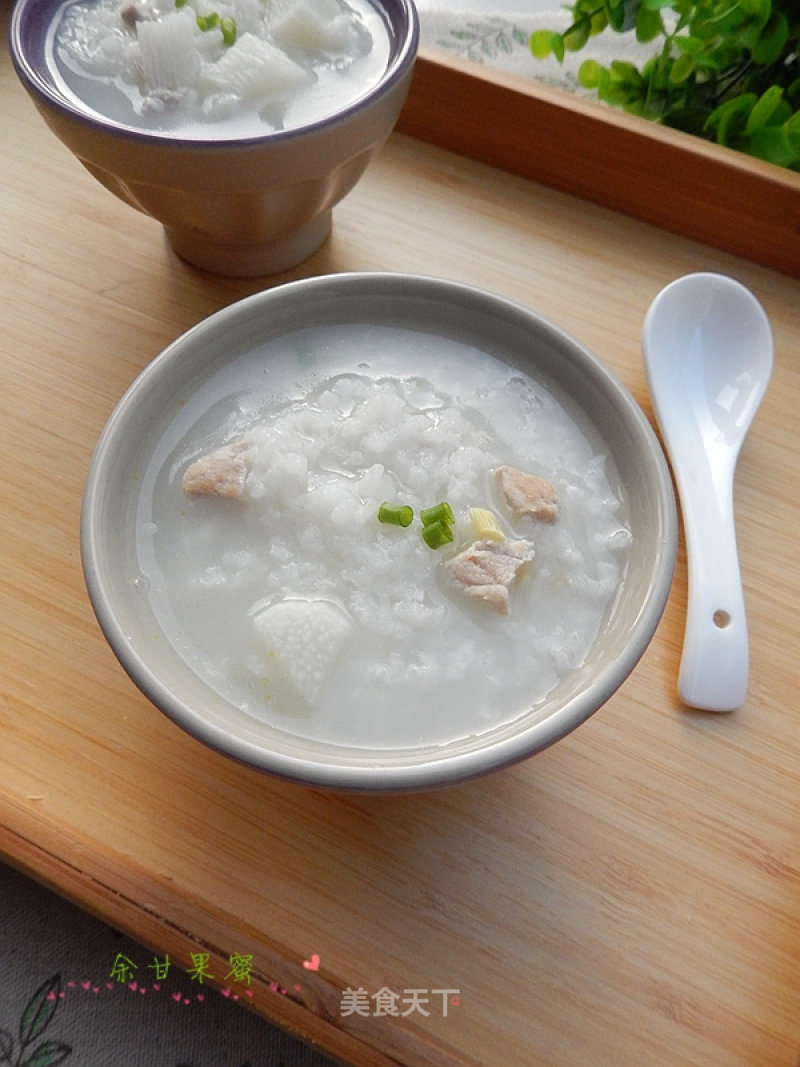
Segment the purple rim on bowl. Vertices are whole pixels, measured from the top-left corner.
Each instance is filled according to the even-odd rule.
[[[419,20],[413,0],[369,0],[383,18],[390,39],[390,52],[386,73],[376,85],[334,115],[299,127],[248,137],[226,138],[212,140],[184,138],[177,142],[175,138],[142,128],[121,124],[94,111],[82,109],[60,89],[53,74],[50,55],[56,15],[66,6],[64,0],[16,0],[9,25],[9,42],[12,61],[18,76],[29,92],[81,122],[104,128],[112,128],[117,135],[166,144],[173,148],[177,143],[186,147],[219,150],[265,140],[273,141],[291,138],[315,128],[343,121],[369,104],[374,96],[384,93],[405,76],[415,60],[419,41]]]

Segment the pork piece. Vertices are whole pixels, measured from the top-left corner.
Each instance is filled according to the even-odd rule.
[[[506,502],[516,517],[528,516],[534,519],[546,522],[554,522],[558,516],[558,493],[556,487],[544,479],[508,466],[501,466],[495,472],[501,490]]]
[[[523,565],[534,558],[534,546],[526,540],[508,540],[498,541],[487,538],[477,541],[444,564],[456,585],[468,596],[484,601],[502,613],[508,613],[509,587],[515,579],[518,571]]]
[[[243,442],[237,442],[218,449],[201,457],[189,466],[183,477],[183,487],[185,492],[194,495],[214,496],[233,499],[243,497],[246,479],[250,468],[247,454],[247,445]]]
[[[133,30],[137,22],[144,21],[147,17],[136,5],[132,3],[123,8],[120,12],[120,16],[124,24]]]

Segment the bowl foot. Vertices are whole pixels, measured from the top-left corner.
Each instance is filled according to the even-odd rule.
[[[252,277],[275,274],[288,270],[311,256],[325,240],[331,230],[332,212],[328,211],[301,228],[277,240],[253,244],[232,244],[218,243],[197,232],[179,230],[165,227],[166,236],[175,253],[193,265],[215,274],[231,277]]]

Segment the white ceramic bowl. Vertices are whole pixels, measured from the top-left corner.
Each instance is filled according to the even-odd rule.
[[[10,49],[17,74],[50,128],[100,182],[127,203],[160,221],[174,250],[189,262],[213,272],[233,276],[258,276],[286,270],[311,255],[330,233],[332,208],[354,187],[374,154],[388,138],[406,98],[418,45],[418,19],[412,0],[370,0],[390,34],[390,53],[387,68],[377,84],[344,109],[312,124],[255,137],[229,140],[182,140],[115,123],[80,105],[63,90],[52,59],[52,27],[63,6],[62,0],[17,0],[10,24]]]
[[[88,476],[82,515],[82,555],[88,590],[101,627],[125,670],[156,706],[194,737],[242,762],[289,779],[325,787],[372,791],[420,789],[467,779],[527,757],[564,737],[601,707],[633,670],[659,623],[670,588],[676,552],[676,509],[671,480],[660,446],[644,414],[619,380],[589,351],[557,327],[523,307],[480,290],[447,281],[396,274],[351,274],[304,280],[265,291],[219,311],[175,341],[150,364],[123,397],[102,434]],[[627,491],[631,539],[623,577],[587,657],[543,699],[515,711],[510,721],[463,737],[456,727],[443,743],[421,743],[398,747],[315,741],[304,734],[303,716],[279,730],[240,710],[202,679],[170,644],[139,575],[143,567],[137,526],[152,516],[154,484],[147,471],[162,468],[176,441],[200,433],[192,413],[194,401],[223,419],[232,397],[267,396],[286,387],[279,361],[261,352],[313,326],[324,331],[360,324],[417,331],[415,336],[474,346],[556,392],[610,456]],[[323,343],[302,373],[324,374],[329,356]]]

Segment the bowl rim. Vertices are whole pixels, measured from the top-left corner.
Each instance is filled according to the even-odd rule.
[[[628,678],[655,634],[671,589],[677,552],[677,506],[669,467],[651,423],[626,386],[603,361],[569,333],[523,304],[470,284],[422,275],[394,272],[349,272],[290,281],[245,297],[199,321],[163,349],[132,382],[115,407],[98,440],[87,474],[81,511],[80,532],[81,559],[88,595],[102,632],[122,667],[149,701],[187,733],[219,752],[250,766],[305,785],[340,790],[374,792],[422,790],[462,782],[525,759],[560,740],[598,711]],[[574,362],[600,385],[624,414],[627,426],[646,450],[658,509],[653,528],[655,567],[623,652],[603,666],[587,687],[572,695],[548,716],[517,730],[510,723],[505,735],[485,747],[454,751],[459,742],[388,752],[377,759],[375,751],[342,747],[339,759],[317,760],[261,747],[210,722],[153,675],[121,627],[111,605],[103,575],[102,497],[109,480],[114,451],[128,420],[162,373],[178,360],[204,330],[222,327],[276,301],[299,301],[319,289],[330,299],[341,293],[420,295],[422,299],[477,304],[504,318],[510,315],[566,348]],[[486,734],[504,733],[503,728],[494,728]]]
[[[41,0],[15,0],[8,28],[9,50],[16,73],[28,91],[41,103],[52,107],[63,117],[100,134],[171,150],[219,152],[283,143],[337,126],[354,118],[378,99],[386,95],[409,74],[417,57],[420,35],[419,17],[413,0],[367,0],[385,19],[396,40],[386,69],[380,79],[366,92],[340,110],[312,122],[282,130],[249,136],[214,138],[183,138],[117,122],[87,108],[80,107],[56,88],[32,59],[25,45],[26,20],[31,20],[43,31],[43,50],[48,51],[53,33],[53,20],[42,23],[40,12]],[[64,0],[50,0],[57,13],[65,6]]]

